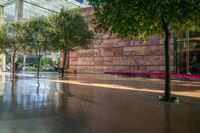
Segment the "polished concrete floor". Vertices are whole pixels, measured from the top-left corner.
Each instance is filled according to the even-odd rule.
[[[34,74],[29,73],[23,74],[18,74],[18,78],[16,78],[14,82],[10,77],[10,75],[5,73],[0,76],[0,133],[200,133],[200,82],[172,81],[172,87],[173,89],[172,94],[180,98],[180,103],[170,103],[158,101],[157,97],[163,94],[163,80],[154,79],[132,78],[128,78],[115,76],[95,75],[68,75],[65,80],[59,80],[58,75],[54,73],[48,74],[42,74],[41,78],[38,80],[34,78]]]

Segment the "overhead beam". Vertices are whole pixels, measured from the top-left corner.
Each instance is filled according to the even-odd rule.
[[[25,0],[24,1],[24,2],[37,7],[51,12],[58,14],[59,12],[46,8],[36,4],[29,2]]]
[[[9,1],[5,3],[4,2],[4,7],[8,6],[14,3],[14,0],[10,1]]]

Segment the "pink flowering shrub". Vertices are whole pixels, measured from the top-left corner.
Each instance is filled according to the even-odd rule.
[[[105,74],[118,75],[128,75],[132,76],[147,77],[162,78],[164,78],[164,74],[162,73],[156,73],[140,72],[105,72]],[[190,75],[192,74],[171,74],[172,79],[180,79],[195,80],[200,80],[200,74]]]

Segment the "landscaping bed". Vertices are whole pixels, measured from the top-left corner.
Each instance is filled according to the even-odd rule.
[[[165,74],[163,73],[156,73],[140,72],[104,72],[104,74],[119,75],[130,76],[141,77],[156,78],[164,78]],[[174,79],[189,80],[196,80],[200,81],[200,74],[173,74],[175,73],[171,74],[171,78]]]

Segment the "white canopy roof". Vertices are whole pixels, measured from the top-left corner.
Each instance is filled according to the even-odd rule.
[[[52,14],[59,13],[61,8],[63,7],[69,10],[77,8],[83,8],[87,6],[79,3],[74,0],[23,0],[23,11],[22,20],[26,20],[32,17],[43,16],[47,16]],[[4,7],[4,17],[5,21],[11,21],[15,20],[16,2],[18,0],[0,0],[0,5],[3,5]]]

